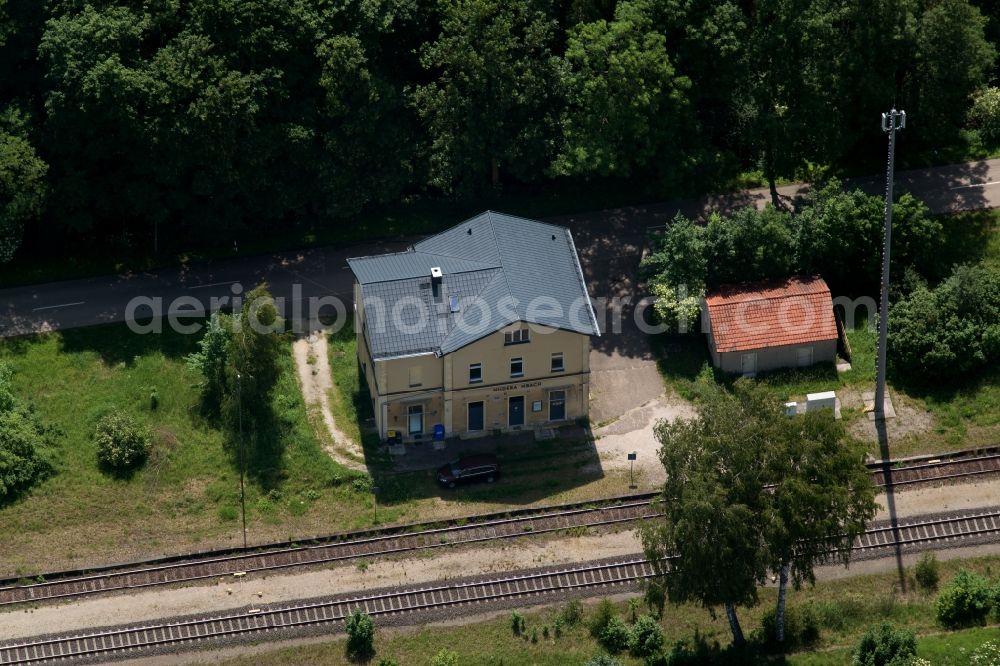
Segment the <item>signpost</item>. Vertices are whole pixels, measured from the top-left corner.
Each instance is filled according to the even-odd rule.
[[[372,490],[373,492],[373,497],[374,519],[374,524],[376,525],[378,524],[377,515],[377,495],[380,490],[378,486],[373,486]]]
[[[634,462],[637,457],[637,452],[632,452],[627,454],[627,458],[630,462],[630,489],[635,489],[636,487],[634,480]]]

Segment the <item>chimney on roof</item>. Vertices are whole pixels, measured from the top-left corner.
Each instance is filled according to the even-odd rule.
[[[433,296],[436,298],[439,296],[443,275],[442,271],[440,267],[431,267],[431,283]]]

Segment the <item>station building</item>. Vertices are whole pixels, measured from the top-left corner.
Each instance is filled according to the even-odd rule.
[[[354,278],[355,325],[359,365],[369,388],[379,435],[384,440],[395,434],[405,442],[428,440],[441,430],[446,437],[467,437],[555,425],[588,416],[590,336],[601,335],[569,229],[494,212],[485,212],[446,231],[417,243],[403,252],[348,259]]]

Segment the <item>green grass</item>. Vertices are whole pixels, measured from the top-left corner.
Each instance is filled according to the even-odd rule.
[[[917,655],[929,661],[934,666],[971,666],[970,657],[973,651],[987,641],[1000,642],[1000,631],[995,627],[981,627],[943,634],[925,636],[918,639]],[[844,648],[832,650],[828,652],[796,655],[789,659],[790,666],[848,666],[851,662],[851,649]]]
[[[0,358],[14,365],[16,390],[33,404],[44,420],[58,425],[65,434],[58,439],[54,474],[19,500],[0,508],[0,574],[28,573],[98,561],[118,560],[239,543],[239,476],[236,455],[217,426],[200,415],[196,378],[185,367],[183,357],[192,350],[197,336],[132,334],[123,324],[0,341]],[[246,494],[250,541],[276,540],[358,527],[364,523],[355,507],[368,505],[367,495],[353,490],[353,474],[333,462],[321,449],[309,427],[289,353],[284,359],[273,402],[277,425],[276,456],[251,464]],[[102,473],[97,466],[92,434],[100,416],[115,408],[125,409],[154,430],[154,444],[149,462],[133,476],[123,480]],[[148,396],[155,386],[159,397],[159,408],[151,411]]]
[[[1000,431],[1000,369],[961,385],[941,385],[920,388],[901,385],[890,378],[890,390],[895,397],[897,410],[907,407],[919,412],[928,412],[933,420],[929,431],[922,430],[895,438],[892,451],[896,456],[995,445]],[[847,332],[852,352],[852,370],[840,373],[830,364],[803,369],[789,369],[759,374],[754,380],[767,389],[779,400],[804,400],[807,393],[831,390],[861,392],[874,390],[877,341],[876,333],[864,326]],[[703,392],[715,386],[731,384],[737,376],[723,374],[712,367],[704,335],[660,336],[653,338],[652,344],[661,374],[668,385],[683,398],[696,401]],[[860,408],[846,409],[842,412],[847,424],[864,417]]]
[[[935,594],[917,590],[907,569],[907,591],[901,591],[896,571],[821,582],[814,587],[788,591],[790,613],[808,604],[815,611],[820,631],[818,644],[790,656],[774,655],[759,658],[759,663],[796,666],[849,666],[852,647],[869,626],[885,621],[910,629],[919,636],[918,653],[936,666],[968,666],[968,654],[987,640],[1000,640],[1000,630],[995,626],[946,633],[935,621],[933,605]],[[595,599],[585,603],[582,623],[565,628],[561,637],[555,637],[552,629],[563,605],[523,611],[528,639],[512,634],[509,612],[499,613],[495,618],[458,626],[436,626],[389,632],[377,630],[375,661],[388,656],[405,665],[425,666],[444,647],[458,652],[460,664],[502,664],[506,666],[577,666],[602,650],[586,629],[588,619],[594,614]],[[713,615],[696,605],[666,606],[661,623],[668,647],[681,640],[691,642],[696,632],[711,645],[717,643],[724,649],[731,638],[722,612]],[[292,647],[226,661],[230,665],[254,663],[264,660],[271,664],[346,664],[343,639],[322,643]],[[775,604],[774,588],[761,589],[761,605],[753,609],[740,609],[741,623],[750,640],[757,640],[763,615]],[[962,567],[987,574],[1000,569],[1000,557],[989,557],[941,562],[942,585]],[[630,617],[627,601],[616,602],[619,615],[628,621]],[[618,656],[626,666],[639,666],[642,662],[625,654]],[[724,655],[717,655],[714,662],[724,666],[728,661]],[[538,633],[538,643],[530,641],[533,630]],[[543,638],[543,627],[549,627],[549,639]]]
[[[33,575],[37,572],[241,544],[238,452],[215,423],[200,415],[197,378],[186,369],[183,357],[195,349],[197,337],[176,334],[134,335],[122,324],[0,340],[0,358],[14,365],[16,390],[36,407],[42,418],[64,430],[55,450],[55,473],[20,499],[0,508],[0,575]],[[278,455],[250,455],[246,500],[250,543],[295,539],[370,526],[373,520],[371,478],[333,463],[316,438],[302,400],[289,350],[282,362],[282,372],[273,400],[277,434],[269,450]],[[394,474],[378,444],[366,433],[370,463],[380,489],[378,513],[379,523],[437,520],[534,504],[576,501],[628,492],[628,471],[603,472],[593,442],[554,441],[518,447],[501,444],[498,454],[505,471],[499,482],[446,490],[436,485],[432,471]],[[128,479],[115,478],[99,471],[92,437],[99,417],[116,407],[127,411],[154,430],[155,440],[149,463]],[[336,417],[342,428],[360,431],[370,403],[357,375],[353,335],[348,330],[332,340],[331,360],[337,385]],[[159,397],[158,409],[150,410],[149,394],[155,387]],[[649,486],[640,474],[636,483]]]
[[[795,368],[759,374],[755,380],[781,400],[804,399],[807,393],[830,390],[867,383],[874,383],[876,339],[874,332],[863,326],[847,333],[852,352],[852,370],[839,374],[832,364],[822,364],[802,369]],[[658,336],[651,340],[661,373],[668,384],[681,396],[695,401],[703,391],[716,385],[730,385],[738,377],[720,372],[713,368],[705,336],[694,334],[679,336]]]
[[[329,361],[335,390],[331,392],[330,401],[334,419],[347,435],[362,443],[367,451],[374,451],[378,442],[378,435],[365,426],[365,422],[373,417],[372,406],[369,389],[358,367],[356,337],[352,323],[348,322],[346,326],[329,336]]]

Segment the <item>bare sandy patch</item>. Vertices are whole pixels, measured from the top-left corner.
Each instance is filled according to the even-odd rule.
[[[1000,503],[1000,479],[992,478],[979,481],[934,487],[910,488],[903,487],[895,491],[893,495],[897,516],[915,516],[952,511],[994,508]],[[887,499],[885,494],[879,494],[875,499],[882,507],[876,516],[876,520],[886,520],[890,518],[887,508]]]
[[[678,418],[693,418],[697,414],[692,405],[683,401],[668,399],[668,395],[664,394],[659,397],[627,412],[615,421],[594,431],[601,467],[605,470],[630,470],[632,462],[628,460],[628,453],[636,453],[635,470],[638,485],[660,484],[665,480],[664,471],[658,457],[660,445],[653,432],[656,423],[661,420],[673,421]]]
[[[894,391],[889,391],[897,417],[886,420],[888,435],[891,441],[930,432],[934,427],[934,417],[911,399]],[[869,419],[866,413],[849,425],[850,433],[863,440],[874,442],[879,441],[874,421]],[[862,410],[864,406],[860,390],[845,390],[840,392],[842,404],[842,408],[848,408]]]

